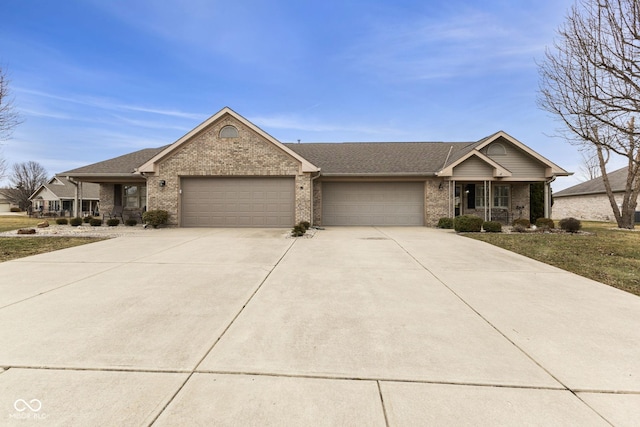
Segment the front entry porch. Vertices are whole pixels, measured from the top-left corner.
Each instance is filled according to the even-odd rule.
[[[531,207],[530,188],[531,182],[477,181],[456,181],[452,180],[448,182],[449,200],[449,209],[450,217],[455,217],[461,215],[476,215],[487,221],[496,221],[506,225],[511,225],[514,220],[521,218],[530,220]],[[548,196],[545,200],[545,213],[548,212]]]

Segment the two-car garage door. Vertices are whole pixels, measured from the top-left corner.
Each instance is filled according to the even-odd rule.
[[[424,182],[322,182],[322,225],[383,225],[422,226],[424,222]]]
[[[294,178],[255,177],[249,178],[219,178],[199,177],[197,178],[182,178],[181,183],[182,196],[181,211],[181,225],[185,227],[291,227],[294,223]]]

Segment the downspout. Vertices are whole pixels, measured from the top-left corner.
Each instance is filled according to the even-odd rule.
[[[553,177],[545,182],[544,191],[544,217],[546,218],[550,218],[551,212],[551,208],[550,191],[549,191],[551,183],[555,181],[556,177],[557,176],[553,176]]]

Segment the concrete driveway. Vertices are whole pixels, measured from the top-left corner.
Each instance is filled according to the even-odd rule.
[[[448,231],[420,228],[384,228],[364,227],[321,230],[313,238],[286,239],[285,230],[168,229],[119,238],[0,264],[0,425],[152,425],[291,425],[398,426],[421,425],[638,425],[640,418],[640,298]]]

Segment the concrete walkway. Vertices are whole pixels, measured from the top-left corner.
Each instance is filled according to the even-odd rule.
[[[123,426],[215,425],[368,426],[452,425],[638,425],[640,418],[640,298],[451,232],[424,228],[362,228],[329,228],[308,239],[284,239],[283,230],[169,229],[128,236],[0,264],[0,425]]]

